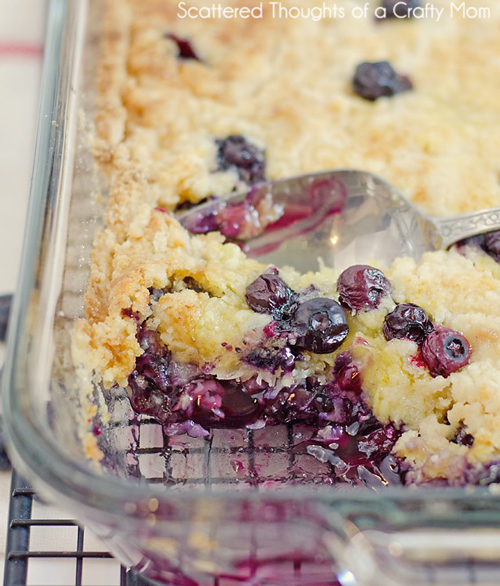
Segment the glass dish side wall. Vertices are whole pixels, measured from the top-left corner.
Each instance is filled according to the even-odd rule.
[[[210,575],[224,576],[232,583],[311,585],[356,584],[470,584],[473,571],[476,583],[496,583],[500,556],[500,500],[480,489],[474,495],[459,491],[386,491],[374,493],[283,484],[277,492],[266,481],[257,487],[233,482],[235,458],[244,461],[245,467],[268,471],[270,479],[292,466],[288,442],[295,430],[271,430],[266,438],[252,433],[238,446],[220,430],[209,444],[190,439],[181,447],[165,446],[161,429],[154,422],[133,418],[125,393],[116,390],[106,396],[111,417],[98,442],[105,455],[99,470],[86,460],[79,423],[82,418],[82,390],[77,383],[69,351],[72,324],[82,313],[92,240],[102,221],[101,182],[91,158],[88,136],[92,127],[95,75],[99,52],[99,16],[104,0],[51,0],[38,138],[22,273],[11,326],[9,356],[4,375],[5,410],[12,454],[17,465],[49,499],[62,504],[101,535],[120,559],[154,579],[182,584],[213,583]],[[308,460],[311,473],[321,474],[321,463]],[[100,400],[100,392],[90,388],[91,400]]]

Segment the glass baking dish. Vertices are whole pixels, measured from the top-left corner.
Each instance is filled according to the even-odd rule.
[[[102,221],[106,185],[92,161],[89,138],[92,132],[96,65],[99,59],[102,0],[50,0],[37,144],[22,270],[10,327],[8,357],[3,376],[5,420],[14,464],[46,498],[63,506],[102,537],[121,562],[142,572],[153,581],[175,585],[332,586],[404,586],[430,584],[500,584],[500,500],[491,489],[425,489],[383,488],[377,491],[314,485],[314,474],[321,474],[321,462],[311,458],[301,465],[312,481],[290,486],[286,480],[300,455],[290,448],[302,430],[296,426],[270,428],[262,432],[217,430],[210,440],[182,437],[169,444],[156,422],[134,416],[125,393],[115,390],[104,393],[89,381],[83,389],[71,361],[70,342],[74,320],[83,315],[83,295],[86,286],[93,238]],[[99,425],[98,444],[105,457],[99,462],[88,460],[88,427]],[[235,481],[235,472],[242,466],[272,480],[258,483]],[[105,404],[108,411],[107,421],[101,417]]]

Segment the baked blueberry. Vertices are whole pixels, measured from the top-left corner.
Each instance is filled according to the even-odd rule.
[[[465,255],[468,247],[480,248],[485,250],[484,243],[484,234],[480,234],[475,236],[464,239],[457,242],[454,247],[460,254]]]
[[[468,447],[472,447],[474,440],[474,436],[466,431],[465,427],[461,423],[455,437],[451,442]]]
[[[145,352],[136,359],[135,369],[130,375],[128,381],[132,393],[130,399],[135,412],[152,416],[161,423],[166,423],[172,414],[172,410],[175,393],[170,380],[170,353],[160,342],[158,334],[152,330],[140,329],[137,336],[140,345]]]
[[[500,262],[500,231],[495,231],[483,235],[482,243],[482,247],[488,255],[498,262]]]
[[[221,409],[224,414],[223,423],[225,427],[232,427],[236,428],[253,423],[262,412],[263,406],[257,400],[253,399],[249,393],[240,384],[229,381],[225,381],[224,386],[224,392],[222,396],[222,402]]]
[[[376,309],[379,305],[382,298],[390,294],[391,289],[391,285],[389,281],[381,271],[368,265],[353,265],[342,272],[337,281],[337,288],[341,305],[351,311],[363,311]]]
[[[199,284],[193,277],[189,276],[188,276],[183,279],[184,284],[185,284],[187,289],[193,290],[198,293],[207,292],[202,285]]]
[[[274,374],[278,368],[282,368],[283,372],[289,372],[293,370],[295,364],[296,358],[295,356],[289,347],[286,346],[282,348],[263,347],[252,350],[245,356],[244,360],[248,363],[260,369],[267,370]]]
[[[219,169],[223,170],[232,169],[236,169],[241,180],[251,184],[265,180],[265,157],[263,151],[250,143],[242,135],[230,135],[224,139],[217,141],[218,146],[217,159]]]
[[[130,308],[123,308],[121,311],[121,315],[125,317],[128,317],[132,319],[138,323],[138,321],[139,323],[141,318],[139,312],[135,311],[134,311]]]
[[[251,309],[259,313],[267,313],[280,320],[290,318],[294,313],[297,307],[297,296],[293,290],[289,288],[285,282],[279,275],[277,269],[272,269],[256,278],[246,289],[246,300]]]
[[[200,61],[200,59],[189,40],[181,37],[173,33],[167,33],[166,37],[177,45],[178,51],[178,58],[181,59],[187,60],[191,59]]]
[[[390,97],[403,92],[410,90],[413,86],[411,81],[408,77],[400,75],[395,71],[389,62],[384,61],[378,62],[364,62],[357,66],[353,81],[353,90],[361,97],[367,100],[374,101],[382,97]]]
[[[140,387],[139,378],[135,377],[132,383],[129,376],[129,384],[134,390],[130,399],[133,409],[139,414],[149,415],[161,424],[168,423],[172,415],[172,409],[173,405],[169,399],[165,394],[151,386],[146,382],[143,389],[138,390]]]
[[[391,313],[389,313],[385,318],[383,326],[383,332],[386,339],[390,340],[395,338],[400,339],[408,339],[420,344],[422,343],[428,334],[434,330],[432,322],[424,309],[417,305],[411,303],[399,304]]]
[[[336,379],[338,385],[342,391],[358,393],[361,391],[361,376],[358,367],[353,363],[349,353],[346,352],[339,355],[336,359],[334,367],[334,372]]]
[[[427,336],[422,345],[422,356],[424,361],[427,365],[432,376],[442,376],[446,378],[463,367],[469,362],[471,353],[471,348],[469,343],[463,334],[449,328],[440,327]]]
[[[349,333],[349,329],[344,311],[340,304],[330,298],[314,298],[301,303],[298,307],[291,321],[292,330],[297,336],[295,345],[299,348],[320,354],[332,352],[341,346]]]
[[[413,9],[421,6],[422,4],[421,0],[382,0],[381,6],[385,9],[386,18],[407,18],[411,17],[413,13]]]

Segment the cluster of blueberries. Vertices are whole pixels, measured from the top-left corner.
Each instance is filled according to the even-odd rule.
[[[221,381],[194,365],[177,365],[157,334],[144,323],[138,326],[138,340],[144,352],[136,361],[136,366],[129,378],[132,405],[137,412],[152,415],[162,424],[175,423],[188,419],[207,426],[222,424],[232,426],[250,424],[266,410],[266,417],[281,423],[305,418],[313,423],[324,412],[334,413],[338,424],[351,418],[353,404],[360,401],[361,378],[347,351],[339,355],[333,367],[331,384],[321,384],[313,378],[281,391],[277,396],[268,385],[257,378],[242,383],[237,381]],[[299,294],[291,289],[273,267],[258,277],[246,288],[246,301],[253,311],[270,315],[274,319],[265,327],[263,346],[244,350],[224,344],[226,350],[240,352],[242,360],[262,370],[290,372],[303,351],[319,354],[331,353],[341,347],[350,332],[345,311],[353,313],[377,309],[384,297],[391,295],[392,285],[380,270],[366,265],[354,265],[345,270],[338,279],[339,302],[323,296],[310,297],[316,293],[313,287]],[[418,345],[420,358],[432,375],[447,377],[468,363],[471,352],[469,343],[461,333],[433,323],[423,308],[408,303],[399,305],[384,317],[383,332],[386,339],[410,339]],[[186,392],[192,399],[186,409],[178,399]],[[152,292],[152,301],[157,301],[159,296]]]
[[[248,286],[246,294],[247,303],[255,312],[271,314],[276,321],[278,332],[292,332],[295,336],[295,347],[317,353],[329,353],[340,347],[345,340],[349,332],[345,309],[353,313],[377,309],[382,298],[391,294],[392,288],[390,282],[380,270],[366,265],[353,265],[340,274],[337,284],[339,303],[329,298],[316,297],[299,304],[297,294],[291,290],[274,269],[260,276]],[[472,350],[466,338],[459,332],[433,323],[424,309],[412,303],[401,303],[384,318],[383,333],[387,341],[394,339],[410,339],[418,345],[423,362],[427,365],[432,376],[446,377],[468,364]]]

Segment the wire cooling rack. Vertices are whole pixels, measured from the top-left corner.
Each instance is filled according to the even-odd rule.
[[[10,498],[4,580],[4,586],[147,586],[151,584],[136,573],[123,567],[89,531],[77,525],[73,519],[54,516],[53,511],[38,498],[35,491],[13,470]],[[471,585],[492,586],[500,584],[500,576],[495,569],[478,569],[472,561],[464,560],[464,567],[453,570],[428,565],[420,585]],[[293,570],[296,578],[304,572],[314,576],[315,570],[309,563],[302,567],[299,562]],[[214,578],[213,586],[235,586],[233,581],[228,582]],[[58,549],[48,549],[46,544],[57,544]],[[46,578],[41,582],[39,578],[42,573]]]
[[[136,573],[125,568],[102,546],[94,549],[89,549],[89,544],[95,546],[97,539],[88,539],[88,531],[80,527],[71,519],[55,517],[51,513],[51,508],[40,502],[32,488],[14,471],[12,477],[4,581],[4,586],[33,586],[41,584],[37,577],[43,574],[47,579],[44,584],[52,586],[145,586],[149,584]],[[58,545],[61,549],[49,550],[45,545],[49,541]],[[94,566],[91,573],[89,563]]]
[[[117,561],[101,542],[94,537],[89,530],[81,527],[71,518],[64,518],[54,515],[54,510],[39,499],[35,491],[13,470],[11,486],[4,580],[4,586],[149,586],[151,583],[132,570],[128,570]],[[311,586],[318,584],[325,585],[324,579],[316,582],[314,578],[318,570],[312,563],[290,562],[293,566],[290,575],[294,584],[303,575],[308,575]],[[213,578],[213,586],[238,586],[235,581],[222,578]],[[48,543],[58,545],[57,549],[48,547]],[[332,572],[332,582],[328,579],[328,584],[335,583]]]

